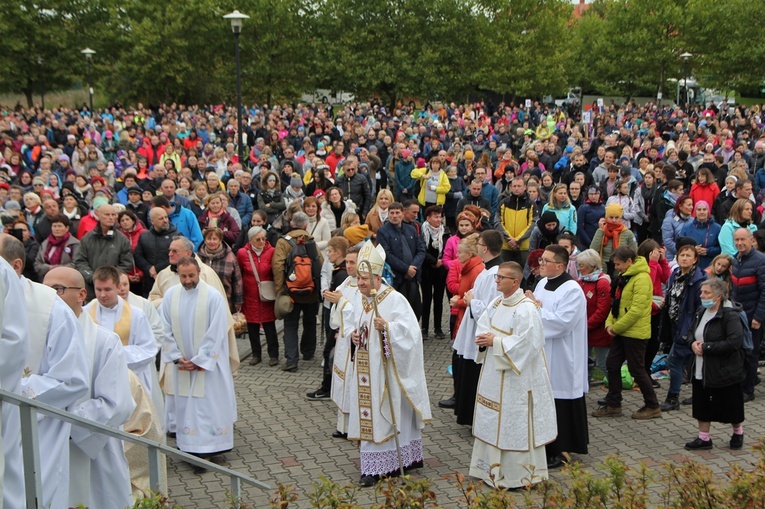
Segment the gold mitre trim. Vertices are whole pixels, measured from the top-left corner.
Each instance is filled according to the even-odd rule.
[[[358,258],[357,270],[360,272],[366,272],[367,270],[366,266],[361,263],[367,261],[371,266],[372,273],[377,276],[381,276],[383,272],[385,262],[386,254],[383,248],[379,245],[375,247],[371,241],[367,241],[362,247],[359,253]]]

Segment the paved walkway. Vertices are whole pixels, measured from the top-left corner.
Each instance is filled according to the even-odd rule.
[[[301,361],[298,373],[286,373],[265,364],[252,367],[244,361],[236,382],[239,416],[236,426],[235,450],[225,455],[225,465],[250,475],[276,488],[277,483],[294,484],[300,499],[291,507],[310,508],[306,493],[312,491],[311,484],[323,475],[341,484],[355,483],[359,477],[357,448],[350,442],[330,438],[336,424],[336,408],[331,401],[312,402],[305,399],[305,393],[317,389],[321,378],[321,355],[308,362]],[[754,437],[763,436],[765,418],[765,393],[758,388],[757,399],[746,406],[745,445],[742,451],[731,451],[727,447],[730,431],[729,425],[713,425],[712,433],[715,449],[691,454],[683,449],[684,443],[695,436],[695,424],[688,406],[650,421],[634,421],[628,416],[643,404],[639,392],[631,391],[625,394],[623,418],[590,419],[590,455],[577,456],[587,467],[596,468],[599,462],[608,455],[617,453],[635,467],[641,460],[654,467],[667,462],[679,462],[689,457],[705,462],[715,473],[724,474],[732,461],[749,463],[755,460]],[[452,413],[437,407],[438,400],[451,395],[452,381],[446,370],[451,358],[450,341],[431,339],[424,343],[427,380],[434,418],[423,431],[426,465],[414,475],[429,478],[442,507],[461,507],[461,497],[452,480],[444,477],[458,471],[467,474],[472,446],[472,438],[468,428],[456,424]],[[190,466],[169,461],[169,488],[172,501],[185,508],[226,508],[228,480],[213,473],[195,474]],[[272,494],[248,486],[243,492],[245,500],[254,508],[267,507]],[[597,399],[606,395],[600,387],[593,387],[587,398],[589,410],[595,408]],[[366,489],[358,497],[359,504],[368,505],[373,499],[373,489]],[[244,356],[250,351],[247,341],[240,341],[240,351]],[[666,381],[658,393],[662,401],[666,395]],[[690,386],[684,386],[682,397],[690,396]],[[654,493],[659,494],[661,487],[654,483]]]

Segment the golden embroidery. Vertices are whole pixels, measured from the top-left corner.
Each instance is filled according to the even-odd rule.
[[[499,412],[501,408],[501,404],[497,402],[492,401],[483,396],[479,394],[477,396],[476,403],[480,404],[494,411]]]

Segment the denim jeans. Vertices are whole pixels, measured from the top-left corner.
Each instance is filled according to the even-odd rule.
[[[684,376],[683,371],[691,364],[693,357],[692,351],[688,348],[679,347],[673,343],[668,358],[668,365],[670,373],[670,381],[669,394],[679,395],[680,393]]]

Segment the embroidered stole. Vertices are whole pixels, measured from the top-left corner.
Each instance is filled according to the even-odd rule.
[[[130,343],[130,335],[131,329],[132,313],[130,304],[120,298],[119,298],[122,302],[122,313],[120,319],[114,323],[114,332],[119,336],[123,346],[128,346]],[[101,305],[97,301],[94,305],[90,307],[89,313],[94,323],[101,325],[100,324],[97,319],[97,308]]]
[[[192,359],[199,350],[207,329],[207,315],[208,293],[209,286],[204,281],[200,280],[197,286],[198,292],[194,317],[193,336],[192,341],[193,351],[187,352],[181,331],[181,318],[180,299],[182,292],[186,290],[181,285],[172,296],[171,309],[171,323],[173,335],[176,343],[184,358],[188,360]],[[205,371],[194,371],[193,389],[191,388],[192,382],[191,372],[177,369],[171,370],[177,375],[179,396],[205,398]],[[172,382],[167,385],[170,390],[174,390]]]
[[[369,343],[372,335],[380,341],[379,333],[373,327],[374,314],[372,313],[374,305],[371,299],[362,298],[363,311],[360,315],[359,331],[361,335],[361,344],[355,351],[356,363],[356,372],[358,392],[358,405],[360,429],[360,440],[374,442],[374,435],[371,379],[369,349]],[[382,292],[376,295],[377,304],[381,303],[394,289],[388,287]],[[384,355],[382,344],[378,350],[379,355]],[[362,323],[364,316],[368,316],[368,323]]]
[[[27,378],[33,374],[39,374],[40,367],[47,345],[47,336],[49,332],[52,309],[57,296],[56,291],[49,287],[26,280],[24,280],[23,288],[28,316],[29,326],[29,344],[30,348],[25,368],[22,377]]]

